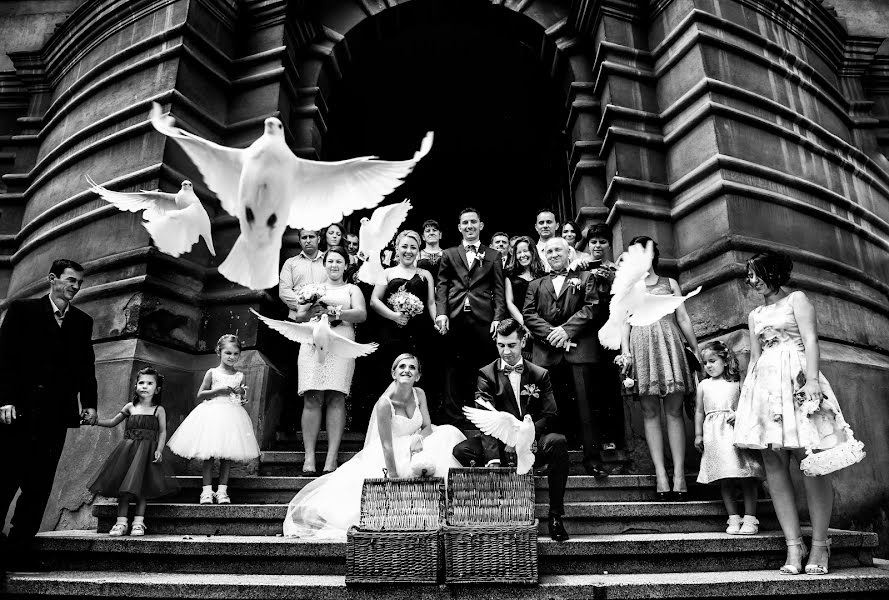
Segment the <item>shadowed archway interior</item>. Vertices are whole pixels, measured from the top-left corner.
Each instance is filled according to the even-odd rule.
[[[329,129],[324,139],[323,158],[329,160],[372,154],[388,159],[406,158],[416,149],[426,130],[435,131],[434,149],[390,199],[412,198],[414,208],[405,226],[418,229],[425,218],[438,219],[444,231],[443,246],[453,245],[460,238],[456,228],[459,211],[468,205],[479,209],[486,225],[481,237],[486,244],[494,232],[502,230],[512,234],[532,234],[535,208],[542,206],[559,206],[567,189],[566,140],[562,132],[564,103],[552,81],[539,62],[539,51],[521,40],[540,38],[543,32],[527,18],[486,3],[465,3],[464,10],[456,11],[445,2],[412,2],[360,23],[348,36],[362,41],[359,52],[353,52],[352,61],[330,96]],[[349,219],[351,228],[357,228],[357,214]]]

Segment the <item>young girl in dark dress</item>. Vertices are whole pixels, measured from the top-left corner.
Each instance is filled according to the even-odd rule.
[[[113,419],[98,419],[97,426],[114,427],[126,419],[124,439],[120,442],[88,485],[90,492],[103,496],[119,498],[117,521],[108,534],[112,536],[123,536],[129,529],[127,516],[131,497],[136,500],[136,512],[130,532],[133,536],[145,535],[144,517],[147,499],[155,498],[177,491],[178,487],[170,471],[162,461],[162,451],[166,442],[166,417],[164,408],[160,406],[163,378],[155,369],[148,367],[139,371],[132,401],[126,404]]]

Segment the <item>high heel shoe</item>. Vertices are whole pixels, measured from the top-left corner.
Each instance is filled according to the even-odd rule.
[[[807,564],[804,570],[806,574],[815,575],[825,575],[829,573],[829,569],[827,564],[822,565],[818,564]],[[818,547],[827,548],[827,559],[830,560],[830,551],[831,541],[830,539],[824,540],[818,540],[812,539],[811,544],[812,548]]]
[[[801,550],[800,555],[800,562],[799,566],[787,563],[779,569],[780,574],[793,575],[799,575],[802,571],[802,561],[805,560],[808,555],[808,550],[805,545],[802,536],[791,540],[786,540],[787,547],[800,546]]]

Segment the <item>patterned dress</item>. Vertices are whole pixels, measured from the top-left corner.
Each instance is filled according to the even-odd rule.
[[[794,313],[792,299],[797,291],[773,304],[758,307],[751,312],[755,336],[759,338],[762,352],[757,361],[750,365],[741,393],[735,422],[735,444],[740,447],[757,449],[776,448],[819,450],[831,448],[847,440],[846,432],[852,433],[843,416],[835,394],[826,378],[819,371],[819,383],[826,398],[817,405],[796,394],[804,383],[806,370],[805,348]]]
[[[329,353],[323,362],[318,362],[314,345],[310,344],[301,344],[298,359],[298,394],[302,395],[308,390],[333,390],[348,395],[350,390],[355,367],[355,359],[344,358]],[[341,305],[345,309],[351,309],[351,294],[352,284],[347,284],[340,287],[332,287],[328,284],[325,296],[333,304]],[[352,323],[342,322],[330,330],[350,340],[356,339]]]
[[[674,313],[662,317],[659,321],[647,326],[632,327],[630,334],[630,349],[634,362],[634,372],[636,380],[636,393],[640,396],[664,396],[676,393],[689,394],[695,391],[695,380],[685,355],[684,339],[677,323]],[[646,285],[648,293],[659,295],[673,295],[668,277],[659,277],[654,285]]]
[[[698,384],[704,393],[703,399],[705,415],[703,426],[703,434],[704,450],[696,482],[705,484],[728,478],[764,478],[764,472],[758,452],[735,448],[734,443],[734,427],[727,421],[740,392],[739,383],[721,379],[706,379]]]

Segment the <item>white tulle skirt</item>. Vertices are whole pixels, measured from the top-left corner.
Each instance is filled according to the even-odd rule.
[[[368,446],[331,473],[311,482],[297,494],[291,502],[283,526],[284,536],[317,539],[345,539],[348,528],[359,523],[362,486],[365,478],[382,478],[385,465],[381,444],[375,443]],[[435,463],[435,477],[446,477],[448,469],[461,466],[452,454],[454,446],[466,438],[461,431],[451,425],[433,426],[433,432],[423,440],[423,452]],[[410,477],[410,436],[393,437],[393,449],[398,473],[389,476]]]
[[[180,425],[169,441],[168,446],[174,454],[190,459],[225,459],[240,462],[247,462],[259,456],[260,451],[249,416],[242,406],[234,403],[227,397],[218,397],[198,404]]]

